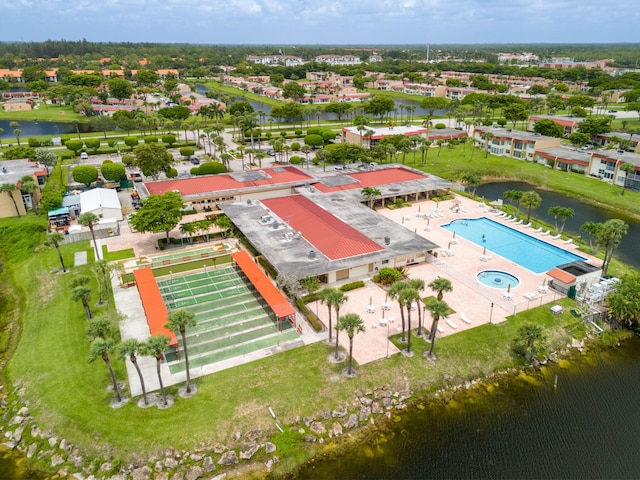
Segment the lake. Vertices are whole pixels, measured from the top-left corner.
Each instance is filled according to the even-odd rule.
[[[623,239],[615,254],[620,260],[640,270],[640,258],[637,248],[640,243],[640,222],[632,217],[616,214],[607,209],[586,204],[575,198],[559,193],[538,189],[525,182],[498,182],[481,185],[476,191],[477,195],[494,201],[502,198],[503,193],[508,190],[530,191],[534,190],[542,197],[542,203],[540,207],[532,211],[532,216],[554,225],[554,218],[547,213],[549,207],[556,206],[568,207],[574,209],[576,215],[566,221],[565,230],[571,234],[580,235],[580,228],[585,222],[590,221],[599,223],[604,222],[612,218],[619,218],[625,221],[629,226],[628,233]],[[584,235],[584,239],[588,242],[588,236]]]
[[[28,137],[39,136],[61,135],[75,132],[75,128],[73,124],[69,123],[59,122],[29,121],[17,121],[19,125],[21,144],[28,145],[27,140]],[[4,145],[10,144],[17,145],[16,138],[10,125],[13,121],[0,120],[0,128],[4,130],[0,137]]]
[[[339,458],[310,463],[294,478],[307,479],[442,479],[459,478],[490,479],[600,479],[604,478],[635,479],[640,471],[637,434],[640,424],[637,407],[640,390],[640,340],[635,338],[623,347],[574,358],[526,375],[520,375],[498,383],[480,386],[459,395],[447,405],[442,401],[425,402],[424,409],[401,414],[401,421],[393,424],[393,430]],[[553,389],[556,374],[558,378],[558,388]]]

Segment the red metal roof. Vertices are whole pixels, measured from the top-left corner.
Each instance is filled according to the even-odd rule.
[[[559,125],[567,127],[574,127],[578,125],[578,122],[573,120],[568,120],[556,118],[542,117],[537,117],[533,116],[529,119],[534,121],[545,120],[550,120]]]
[[[549,271],[547,275],[567,285],[568,285],[576,281],[576,277],[569,273],[556,267]]]
[[[164,327],[168,319],[168,312],[156,281],[151,268],[137,269],[133,273],[143,306],[149,327],[151,335],[162,334],[170,338],[170,345],[177,345],[177,340],[174,332]]]
[[[327,257],[332,260],[336,260],[383,250],[382,247],[349,225],[314,203],[309,199],[301,195],[288,196],[262,200],[263,204],[301,235]]]
[[[149,183],[144,183],[150,194],[161,194],[175,190],[179,191],[181,195],[192,195],[213,192],[233,190],[252,187],[282,184],[290,182],[298,182],[302,183],[313,179],[311,177],[297,169],[289,166],[276,169],[262,169],[270,178],[253,181],[243,182],[235,180],[231,175],[227,174],[211,175],[182,179],[174,179]]]
[[[231,256],[257,290],[274,312],[279,319],[293,315],[294,317],[296,312],[281,293],[271,282],[260,269],[258,266],[244,250],[231,254]]]
[[[317,183],[313,185],[318,190],[324,193],[368,187],[373,187],[381,185],[404,182],[414,180],[423,180],[429,176],[422,174],[400,167],[357,173],[346,175],[358,182],[356,183],[338,186],[328,186],[322,183]]]

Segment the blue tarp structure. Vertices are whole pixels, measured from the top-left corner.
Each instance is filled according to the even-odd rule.
[[[64,207],[54,210],[48,212],[48,217],[52,217],[60,215],[69,215],[69,208],[67,207]]]

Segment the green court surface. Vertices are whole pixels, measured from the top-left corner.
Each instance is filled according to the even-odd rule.
[[[288,322],[282,322],[282,332],[279,331],[279,322],[266,303],[240,270],[233,266],[210,268],[191,273],[171,276],[157,281],[162,296],[168,311],[184,308],[196,313],[197,326],[187,329],[186,338],[191,368],[195,368],[231,358],[242,356],[287,342],[298,339],[298,334]],[[185,370],[183,358],[179,359],[174,351],[166,355],[169,368],[173,374]],[[182,339],[178,334],[179,347],[182,351]]]

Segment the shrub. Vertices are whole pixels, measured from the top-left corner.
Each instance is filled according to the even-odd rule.
[[[29,139],[28,137],[28,145],[33,148],[37,148],[41,146],[41,144],[40,140],[34,137],[30,137]]]
[[[78,165],[72,169],[72,177],[75,182],[84,184],[87,186],[94,182],[98,179],[98,169],[92,165]]]
[[[123,141],[129,148],[130,146],[131,151],[139,144],[139,140],[138,137],[132,136],[127,136],[129,137],[124,137]]]
[[[178,173],[177,169],[172,167],[173,168],[169,168],[166,172],[166,177],[169,178],[176,178],[178,175]]]
[[[112,148],[114,148],[118,142],[117,141],[116,139],[111,138],[107,140],[107,145]]]
[[[31,159],[35,158],[36,153],[34,148],[27,146],[18,146],[6,147],[4,150],[4,159],[7,160],[22,159],[27,158]]]
[[[301,146],[299,142],[292,142],[291,146],[291,150],[294,151],[300,151]]]
[[[98,138],[89,138],[85,139],[85,144],[87,148],[94,151],[95,153],[100,148],[101,144],[101,140]]]
[[[126,179],[126,170],[124,165],[114,163],[108,160],[102,163],[100,171],[104,179],[110,181],[118,181]]]
[[[291,156],[289,160],[290,163],[296,165],[302,163],[302,158],[299,156]]]
[[[288,138],[287,137],[287,133],[284,129],[283,131],[280,131],[280,136],[284,139]]]
[[[63,144],[67,147],[66,148],[74,152],[75,155],[77,155],[79,151],[83,148],[84,144],[85,143],[81,140],[69,140]]]
[[[338,289],[343,292],[347,292],[355,289],[364,287],[365,285],[364,281],[360,280],[360,281],[351,282],[343,285]]]
[[[314,148],[323,146],[324,145],[324,141],[322,136],[318,134],[309,134],[304,137],[304,143]]]
[[[206,162],[201,164],[198,168],[198,175],[215,174],[224,173],[227,171],[225,166],[219,162]]]
[[[260,256],[259,258],[258,256],[258,263],[265,268],[265,269],[268,273],[273,279],[277,278],[277,272],[275,269],[267,260]]]
[[[165,134],[160,137],[162,142],[169,145],[170,148],[175,142],[176,144],[176,136],[174,135]]]
[[[445,129],[446,127],[447,126],[443,123],[437,123],[434,128],[437,129]]]
[[[310,310],[303,299],[296,299],[296,304],[298,308],[301,312],[306,318],[311,325],[314,331],[318,332],[322,331],[324,327],[322,323],[315,314],[315,313]]]
[[[145,136],[144,139],[144,143],[148,144],[153,143],[157,143],[159,142],[159,138],[156,136]]]
[[[507,120],[503,118],[498,118],[496,121],[496,122],[500,127],[504,128],[507,123]]]
[[[195,149],[192,147],[183,147],[179,149],[179,154],[188,159],[195,153]]]
[[[135,160],[134,156],[126,154],[122,156],[122,163],[126,166],[131,166],[133,165]]]
[[[388,267],[384,267],[379,270],[378,275],[380,283],[384,285],[390,285],[396,281],[402,280],[402,273],[396,269]]]

